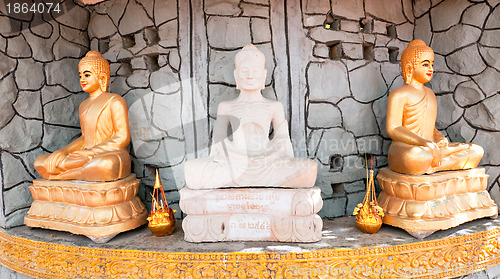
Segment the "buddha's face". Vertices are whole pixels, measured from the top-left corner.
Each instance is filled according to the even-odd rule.
[[[92,93],[100,89],[100,84],[98,76],[95,74],[90,64],[80,64],[79,69],[80,83],[83,90],[84,91],[88,93]]]
[[[434,60],[434,54],[431,52],[425,52],[420,55],[420,56],[414,68],[412,78],[416,81],[423,84],[429,82],[432,78],[434,70],[433,68]]]
[[[237,86],[238,89],[251,91],[260,90],[264,88],[265,78],[266,80],[267,71],[265,68],[265,62],[258,59],[246,59],[241,62],[239,68],[235,69],[234,73]]]

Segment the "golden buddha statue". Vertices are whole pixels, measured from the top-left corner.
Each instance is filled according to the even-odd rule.
[[[475,219],[491,216],[497,216],[499,210],[487,191],[487,175],[484,168],[477,168],[484,152],[480,145],[464,143],[450,143],[443,134],[435,128],[437,109],[436,98],[432,90],[424,85],[432,79],[433,74],[434,52],[421,40],[413,40],[403,52],[401,56],[401,68],[405,85],[394,90],[389,94],[387,110],[386,127],[387,133],[392,140],[388,155],[388,168],[381,168],[377,177],[382,191],[377,199],[385,214],[383,219],[384,223],[405,229],[409,233],[418,238],[423,238],[437,230],[447,229]]]
[[[35,161],[35,168],[43,178],[51,180],[111,181],[127,177],[131,172],[131,158],[126,148],[130,141],[130,136],[127,105],[124,99],[119,95],[108,92],[110,77],[110,65],[98,51],[89,51],[85,57],[79,62],[79,72],[81,88],[89,94],[89,98],[82,102],[79,107],[79,117],[81,125],[82,135],[65,147],[52,153],[39,156]]]
[[[292,146],[289,136],[288,126],[284,113],[283,105],[278,101],[270,100],[262,96],[261,90],[264,89],[267,72],[265,68],[265,55],[253,45],[247,45],[235,56],[235,66],[234,75],[240,94],[236,99],[222,102],[218,105],[217,118],[214,124],[211,153],[209,157],[190,160],[185,163],[185,172],[186,186],[192,189],[211,189],[225,187],[270,187],[309,188],[314,186],[316,180],[317,166],[313,160],[302,158],[294,158]],[[274,137],[269,140],[269,131],[271,124],[274,129]],[[231,141],[228,137],[228,128],[230,124],[233,132]]]
[[[89,98],[82,102],[79,107],[79,113],[82,135],[65,147],[52,153],[39,156],[34,163],[35,168],[43,178],[34,180],[33,185],[29,187],[34,200],[24,220],[27,226],[66,231],[87,236],[97,243],[106,242],[117,234],[138,227],[146,222],[147,211],[137,195],[140,180],[131,171],[131,160],[127,149],[130,139],[127,104],[120,95],[109,93],[110,69],[108,61],[97,51],[89,51],[79,64],[80,83],[83,90],[89,94]]]
[[[424,85],[432,79],[433,73],[434,51],[421,40],[413,40],[403,52],[401,56],[401,68],[405,85],[394,90],[389,94],[386,123],[387,134],[392,140],[388,156],[389,169],[399,173],[416,175],[433,173],[438,171],[468,169],[477,167],[484,153],[483,148],[475,144],[455,143],[449,143],[445,136],[435,128],[437,112],[437,105],[436,98],[432,90]]]

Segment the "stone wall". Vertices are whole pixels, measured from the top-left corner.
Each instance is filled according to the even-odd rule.
[[[236,54],[244,45],[252,43],[263,52],[266,58],[266,67],[268,74],[266,80],[266,87],[263,93],[265,97],[276,100],[277,98],[274,88],[274,81],[275,59],[273,42],[271,41],[270,8],[269,0],[231,1],[224,2],[211,0],[204,0],[204,11],[206,26],[206,36],[208,44],[208,105],[209,116],[211,120],[216,118],[218,104],[222,101],[233,99],[238,96],[234,76],[234,58]]]
[[[314,42],[311,51],[312,56],[306,65],[307,93],[305,97],[306,113],[307,155],[317,160],[319,167],[317,184],[322,190],[324,201],[323,210],[319,213],[323,217],[334,217],[351,215],[355,206],[363,200],[366,188],[365,183],[366,176],[365,155],[368,160],[368,166],[377,169],[387,165],[387,153],[390,141],[385,131],[385,120],[387,96],[391,90],[402,85],[399,62],[401,52],[413,38],[414,20],[411,1],[330,1],[326,0],[316,1],[302,1],[302,17],[303,27],[309,40]]]
[[[139,195],[149,206],[150,198],[149,191],[154,183],[154,168],[159,167],[169,199],[175,209],[178,198],[176,176],[182,176],[181,164],[185,155],[185,138],[181,116],[182,102],[180,76],[181,59],[178,44],[178,12],[177,1],[106,1],[97,5],[84,7],[66,0],[59,13],[38,15],[9,13],[5,5],[0,3],[0,82],[1,100],[0,135],[2,188],[0,226],[10,227],[22,224],[24,216],[32,200],[28,187],[33,179],[41,177],[33,170],[33,162],[38,155],[57,150],[80,136],[78,106],[88,95],[80,90],[77,63],[89,49],[99,50],[111,65],[111,76],[110,92],[122,95],[128,103],[132,137],[131,152],[133,163],[133,171],[142,181]]]
[[[129,118],[131,134],[131,153],[133,165],[133,171],[141,181],[139,196],[149,209],[151,205],[151,195],[154,183],[154,172],[157,167],[162,180],[169,204],[179,212],[175,216],[180,217],[181,212],[178,207],[179,194],[177,190],[183,186],[183,166],[186,150],[184,126],[182,121],[183,97],[183,88],[180,75],[182,61],[179,46],[179,19],[178,4],[176,0],[160,1],[133,1],[105,1],[96,5],[88,6],[91,15],[88,24],[88,34],[91,49],[99,50],[111,65],[111,79],[110,92],[121,94],[125,99],[129,107]]]
[[[500,174],[500,153],[498,147],[500,140],[500,73],[500,1],[484,1],[450,0],[440,1],[420,0],[415,2],[414,9],[416,20],[415,37],[422,39],[432,47],[435,52],[435,69],[436,73],[430,85],[437,96],[439,108],[438,113],[437,128],[445,132],[452,141],[473,142],[482,146],[485,150],[485,155],[480,164],[485,167],[489,176],[489,190],[493,198],[498,204],[500,200],[499,178]]]
[[[453,140],[475,142],[485,147],[487,154],[481,164],[488,169],[493,196],[500,202],[500,163],[493,144],[498,137],[498,77],[500,73],[498,32],[500,28],[498,1],[364,0],[287,0],[286,5],[280,1],[258,0],[208,0],[200,1],[108,0],[95,5],[80,6],[66,0],[64,12],[32,16],[9,14],[4,5],[0,4],[0,137],[0,172],[2,187],[0,202],[0,227],[19,226],[31,202],[28,186],[38,176],[32,167],[36,156],[61,148],[80,135],[77,107],[87,97],[78,84],[77,62],[90,49],[99,50],[111,63],[112,75],[111,92],[121,94],[128,101],[132,136],[131,153],[133,160],[133,170],[141,180],[140,196],[149,207],[155,168],[159,168],[167,198],[174,209],[178,209],[179,189],[184,186],[183,164],[187,159],[208,156],[212,126],[219,102],[238,96],[233,75],[235,53],[245,44],[253,43],[265,53],[268,73],[264,95],[283,103],[296,156],[313,158],[319,163],[318,184],[325,201],[321,217],[350,216],[355,205],[363,199],[365,185],[365,156],[374,158],[374,170],[387,165],[386,155],[390,141],[385,132],[385,113],[388,92],[402,84],[399,65],[400,53],[413,38],[425,39],[436,51],[436,76],[430,84],[438,96],[439,110],[437,127]],[[179,209],[176,217],[183,218]]]
[[[34,16],[29,14],[7,14],[6,6],[2,3],[0,7],[0,156],[0,167],[2,186],[0,201],[0,226],[9,227],[21,224],[32,200],[28,187],[36,176],[33,166],[34,159],[40,154],[58,149],[79,135],[78,105],[85,97],[79,86],[77,68],[78,59],[82,57],[89,48],[90,44],[86,31],[90,14],[87,10],[75,5],[67,5],[68,12],[59,14],[47,14]]]

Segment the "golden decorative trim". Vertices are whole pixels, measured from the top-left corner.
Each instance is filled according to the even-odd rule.
[[[40,242],[8,235],[0,230],[0,263],[10,269],[35,278],[452,278],[476,272],[500,264],[500,228],[468,235],[394,246],[352,249],[325,249],[309,252],[284,254],[272,253],[178,253],[88,248]]]

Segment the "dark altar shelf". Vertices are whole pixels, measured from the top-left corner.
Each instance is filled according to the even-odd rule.
[[[402,230],[384,225],[378,233],[371,235],[361,233],[356,227],[353,216],[324,221],[323,240],[310,244],[267,242],[227,242],[199,244],[184,242],[179,220],[172,236],[154,237],[146,226],[119,235],[106,244],[97,244],[82,236],[73,235],[69,233],[23,227],[0,231],[0,264],[20,273],[36,278],[313,278],[452,278],[477,272],[500,264],[500,220],[487,218],[467,223],[455,228],[434,233],[423,241],[413,238]]]

